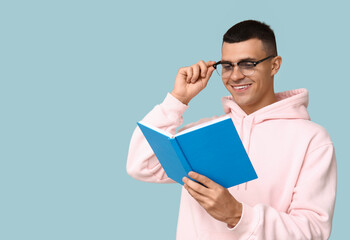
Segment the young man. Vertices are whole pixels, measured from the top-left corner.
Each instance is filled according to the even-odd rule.
[[[222,78],[223,83],[231,95],[222,99],[224,110],[232,119],[248,154],[257,173],[258,179],[232,188],[226,189],[206,177],[190,171],[189,176],[204,185],[199,184],[185,177],[178,222],[177,239],[306,239],[327,239],[330,235],[336,192],[336,164],[333,145],[325,129],[311,121],[306,109],[308,104],[308,93],[305,88],[278,93],[274,92],[274,77],[280,68],[282,59],[277,53],[274,33],[269,26],[261,22],[249,20],[237,24],[227,31],[223,38],[222,59],[218,63],[201,61],[189,67],[180,68],[176,77],[174,89],[161,104],[157,106],[142,120],[174,134],[183,121],[182,116],[192,98],[205,88],[213,71],[217,69]],[[140,130],[136,128],[131,140],[127,165],[127,170],[130,175],[139,180],[162,183],[175,182],[168,178]]]

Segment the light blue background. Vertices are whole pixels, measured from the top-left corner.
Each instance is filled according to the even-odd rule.
[[[179,67],[190,65],[200,60],[219,60],[222,35],[234,24],[244,19],[256,19],[269,23],[276,33],[279,54],[283,57],[282,68],[276,77],[276,92],[304,87],[310,91],[310,102],[309,109],[312,120],[324,126],[329,132],[335,144],[338,164],[338,191],[332,239],[344,239],[348,234],[349,203],[350,199],[348,183],[350,179],[348,146],[349,126],[349,47],[350,37],[348,24],[350,20],[349,5],[344,1],[120,1],[0,1],[0,101],[1,107],[0,124],[0,239],[174,239],[175,235],[180,195],[180,185],[161,185],[139,182],[128,176],[125,170],[129,141],[137,122],[172,90],[174,80]],[[184,114],[185,124],[203,117],[223,114],[220,97],[228,94],[218,78],[213,76],[207,88],[190,103],[190,109]]]

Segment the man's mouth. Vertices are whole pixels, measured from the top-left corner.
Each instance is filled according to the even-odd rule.
[[[250,84],[239,85],[235,85],[231,86],[235,89],[234,90],[240,91],[245,90],[251,86],[252,84],[251,82]]]

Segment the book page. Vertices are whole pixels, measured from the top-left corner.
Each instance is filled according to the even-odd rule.
[[[151,129],[164,135],[169,137],[170,138],[175,138],[173,137],[175,136],[170,133],[166,132],[166,131],[159,128],[155,127],[143,122],[144,121],[140,121],[139,123]]]
[[[214,124],[218,122],[223,121],[227,119],[230,119],[230,117],[229,115],[225,115],[225,116],[214,119],[203,123],[192,127],[184,130],[184,131],[178,133],[174,136],[179,136],[198,129]]]

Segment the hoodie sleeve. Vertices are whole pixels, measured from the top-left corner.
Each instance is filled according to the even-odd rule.
[[[133,133],[129,147],[129,150],[127,162],[127,171],[129,175],[136,179],[147,182],[170,183],[175,182],[169,178],[164,171],[154,153],[142,133],[138,126]],[[162,103],[154,107],[152,111],[147,114],[142,121],[146,122],[154,126],[173,134],[176,134],[176,128],[182,124],[183,120],[182,116],[188,106],[179,101],[169,93],[168,94]]]
[[[233,239],[263,239],[328,239],[330,235],[336,194],[336,163],[333,145],[331,143],[320,146],[309,153],[306,157],[300,173],[298,181],[294,189],[292,201],[287,212],[279,212],[275,209],[269,206],[261,204],[250,206],[243,203],[243,213],[240,221],[231,231]]]

